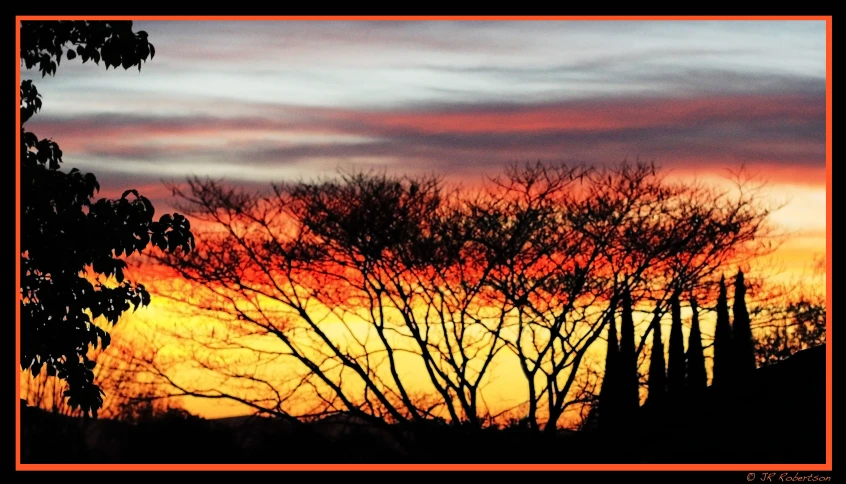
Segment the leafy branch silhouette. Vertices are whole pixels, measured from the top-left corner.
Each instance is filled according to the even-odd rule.
[[[165,214],[155,221],[153,204],[134,189],[126,190],[118,200],[93,199],[100,186],[95,175],[74,169],[66,172],[61,170],[63,152],[55,141],[39,138],[23,125],[42,109],[42,99],[31,79],[21,82],[20,174],[21,179],[21,367],[36,376],[43,370],[67,383],[64,395],[69,406],[95,416],[103,403],[103,390],[93,381],[96,362],[88,358],[89,347],[106,349],[111,341],[110,333],[94,323],[101,316],[113,326],[132,305],[133,310],[150,303],[150,295],[142,284],[126,280],[124,271],[128,264],[121,257],[141,252],[151,245],[165,251],[187,253],[194,248],[194,240],[189,221],[180,214]],[[77,57],[114,67],[139,67],[156,53],[145,32],[132,32],[132,22],[47,21],[43,22],[21,22],[21,61],[27,68],[38,67],[43,76],[54,75],[63,55],[70,61]]]

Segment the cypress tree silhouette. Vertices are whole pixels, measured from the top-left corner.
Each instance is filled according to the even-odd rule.
[[[735,372],[739,375],[748,374],[756,369],[756,365],[753,336],[752,338],[750,317],[745,302],[746,287],[743,272],[739,271],[735,280],[735,296],[733,306],[733,312],[734,320],[732,338],[732,347],[734,355]]]
[[[671,317],[672,321],[670,335],[668,357],[669,355],[667,374],[668,390],[670,394],[678,394],[684,391],[685,382],[686,368],[681,316],[680,311],[680,303],[678,290],[672,296],[670,301],[671,307]]]
[[[717,316],[715,333],[714,350],[713,373],[712,384],[726,384],[730,382],[732,378],[732,346],[731,342],[732,334],[732,330],[730,322],[727,298],[727,290],[724,277],[721,277],[719,284],[719,294],[716,308]]]
[[[608,327],[606,361],[605,362],[605,372],[600,392],[599,403],[599,427],[605,429],[616,427],[619,421],[619,392],[620,354],[618,343],[616,325],[613,307],[609,311],[607,318]]]
[[[666,393],[666,369],[659,313],[659,309],[656,307],[653,322],[653,338],[650,362],[648,386],[648,396],[647,400],[650,402],[657,402],[662,401]]]
[[[622,302],[620,356],[620,403],[623,413],[628,416],[634,413],[639,407],[639,379],[635,341],[632,303],[630,291],[627,287],[623,294]]]
[[[690,303],[692,311],[692,316],[691,329],[689,337],[687,356],[687,386],[692,390],[700,390],[707,387],[707,376],[703,348],[701,338],[701,333],[698,314],[698,305],[695,298],[691,298]]]

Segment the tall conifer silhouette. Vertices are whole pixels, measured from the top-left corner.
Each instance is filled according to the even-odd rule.
[[[704,357],[698,311],[698,305],[695,298],[691,298],[690,303],[692,311],[691,332],[690,330],[687,354],[687,387],[693,390],[700,390],[707,387],[707,376]]]
[[[608,314],[606,318],[608,326],[606,358],[605,367],[605,371],[599,397],[599,426],[602,428],[612,428],[619,422],[619,385],[620,355],[613,305],[609,310]]]
[[[751,331],[751,323],[745,300],[746,288],[743,271],[739,271],[735,280],[735,292],[733,306],[733,315],[734,319],[732,337],[732,347],[734,355],[735,372],[739,375],[748,374],[756,369],[754,343]]]
[[[653,402],[657,402],[662,400],[666,393],[666,369],[659,312],[659,308],[656,308],[652,324],[653,326],[653,337],[650,362],[648,385],[648,401]]]
[[[639,406],[639,378],[636,352],[632,302],[630,292],[627,287],[623,294],[622,302],[620,356],[620,404],[625,414],[629,415],[635,412]]]
[[[712,384],[718,384],[722,385],[730,382],[732,377],[732,347],[731,342],[732,334],[732,330],[729,317],[729,313],[727,297],[727,290],[724,277],[721,277],[719,285],[719,294],[716,309],[717,316],[715,333],[714,348],[713,375]]]
[[[685,357],[679,296],[678,292],[675,292],[671,298],[671,319],[672,319],[669,343],[669,354],[667,374],[668,390],[671,394],[677,394],[683,392],[685,384],[686,367]]]

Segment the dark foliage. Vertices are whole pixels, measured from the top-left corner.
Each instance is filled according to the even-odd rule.
[[[76,21],[21,21],[21,60],[28,70],[37,66],[43,77],[48,74],[54,75],[64,56],[70,61],[79,56],[84,63],[91,59],[95,64],[99,64],[101,60],[106,67],[141,68],[141,63],[155,56],[155,47],[147,41],[148,34],[144,31],[132,32],[132,21]]]
[[[95,415],[102,404],[102,391],[94,382],[94,362],[87,357],[89,346],[105,348],[110,344],[110,333],[93,323],[100,316],[113,325],[125,311],[149,304],[150,296],[143,285],[125,279],[126,262],[121,257],[139,253],[151,244],[165,251],[191,251],[194,243],[189,221],[180,214],[164,215],[155,221],[153,204],[134,189],[126,190],[118,200],[93,199],[100,187],[95,175],[74,169],[67,172],[61,170],[63,152],[55,141],[39,138],[23,126],[42,106],[41,96],[30,80],[21,82],[21,142],[20,163],[21,199],[21,367],[37,376],[43,369],[50,375],[67,381],[69,388],[65,392],[69,406]],[[75,51],[85,62],[89,57],[97,63],[101,60],[108,66],[137,66],[154,52],[144,32],[132,33],[131,22],[23,22],[21,28],[21,61],[29,68],[38,63],[43,74],[54,74],[67,44],[77,47],[66,55],[73,60]]]

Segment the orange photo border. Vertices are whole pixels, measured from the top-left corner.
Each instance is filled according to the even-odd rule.
[[[16,70],[18,85],[21,77],[20,54],[20,20],[180,20],[184,21],[233,20],[272,20],[303,21],[326,20],[393,21],[426,20],[433,21],[516,20],[523,21],[546,20],[583,20],[587,21],[644,20],[813,20],[826,22],[826,174],[827,208],[826,212],[827,234],[826,261],[827,270],[826,321],[827,348],[826,403],[826,464],[605,464],[22,464],[20,444],[20,372],[18,368],[16,383],[16,470],[506,470],[641,471],[645,470],[672,471],[720,470],[725,471],[832,471],[832,353],[831,349],[832,263],[832,201],[831,197],[832,181],[832,16],[194,16],[140,15],[136,16],[16,16]],[[20,254],[20,170],[16,169],[16,250]],[[16,362],[20,361],[20,304],[16,303]],[[16,288],[20,287],[20,259],[16,259]],[[20,164],[20,137],[16,134],[17,168]],[[20,110],[16,109],[16,131],[20,125]],[[20,106],[20,90],[16,89],[17,106]]]

